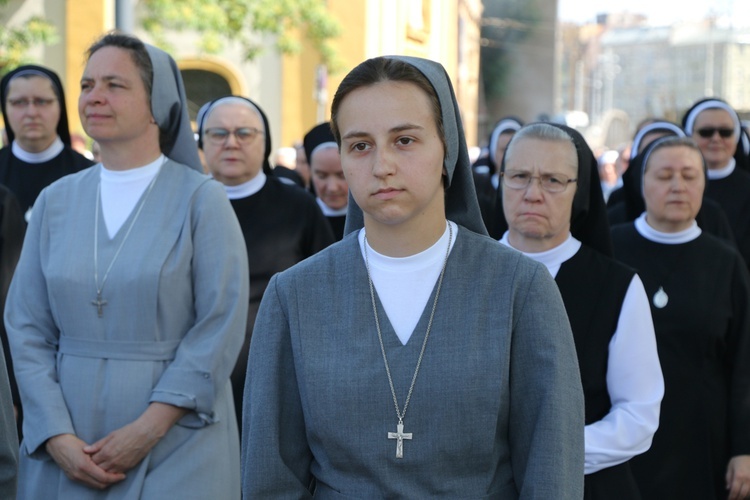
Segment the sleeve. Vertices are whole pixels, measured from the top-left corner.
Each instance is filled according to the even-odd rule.
[[[225,389],[244,339],[249,299],[248,260],[244,241],[237,219],[225,194],[214,180],[200,186],[192,201],[191,232],[192,241],[191,270],[195,317],[195,322],[181,340],[174,359],[162,375],[152,392],[150,402],[160,402],[195,410],[180,421],[183,426],[198,427],[214,421],[214,405],[217,392]]]
[[[0,303],[4,309],[10,283],[21,252],[26,225],[18,200],[9,190],[0,186],[0,196],[2,200],[0,208]],[[13,371],[12,358],[10,354],[10,349],[4,324],[0,324],[0,336],[2,336],[2,346],[5,352],[5,359],[13,401],[20,411],[20,399]]]
[[[52,436],[67,433],[75,434],[71,418],[58,381],[57,368],[57,351],[59,340],[59,331],[53,317],[48,297],[47,284],[42,265],[43,248],[50,246],[45,228],[47,190],[43,190],[36,202],[26,234],[21,255],[10,286],[4,314],[7,333],[14,365],[14,369],[24,411],[23,431],[25,448],[31,454],[35,453]]]
[[[660,407],[664,392],[664,382],[658,355],[649,301],[640,278],[636,274],[631,281],[622,304],[616,330],[609,344],[607,375],[607,387],[612,405],[609,413],[600,420],[587,425],[584,430],[585,442],[585,475],[625,462],[631,458],[648,450],[659,424]]]
[[[297,381],[287,308],[280,297],[278,274],[271,279],[262,299],[251,344],[245,385],[242,430],[242,485],[244,498],[312,498],[311,491],[313,477],[310,468],[313,457],[307,442],[302,405]]]
[[[572,332],[558,288],[544,266],[535,263],[537,267],[527,289],[517,293],[513,309],[510,385],[510,426],[511,460],[520,498],[542,498],[579,499],[583,497],[584,429],[584,398]]]
[[[0,498],[16,498],[16,493],[18,462],[18,439],[13,411],[13,406],[6,368],[4,351],[0,346],[0,383]]]
[[[750,278],[745,264],[741,257],[737,255],[731,286],[732,290],[733,314],[726,346],[729,387],[729,456],[750,455],[750,432],[747,425],[750,420],[750,350]]]

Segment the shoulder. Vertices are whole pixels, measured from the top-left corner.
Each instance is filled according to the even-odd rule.
[[[354,231],[339,241],[325,248],[287,269],[277,274],[273,277],[277,290],[280,294],[293,293],[292,290],[305,290],[307,294],[311,290],[325,289],[331,291],[341,286],[348,281],[348,277],[353,275],[357,266],[364,266],[357,236],[358,232]]]
[[[585,262],[590,272],[596,270],[596,272],[606,273],[607,276],[617,276],[630,281],[635,273],[633,268],[586,245],[582,245],[575,257],[580,257]]]
[[[713,234],[703,231],[694,241],[695,246],[699,248],[702,251],[706,251],[711,253],[710,258],[712,260],[725,259],[742,259],[741,255],[734,245],[727,241]]]
[[[267,176],[266,184],[263,188],[278,197],[283,197],[285,201],[287,201],[304,205],[316,204],[313,196],[303,188],[297,185],[287,183],[273,176]]]
[[[69,146],[65,146],[63,150],[58,157],[65,161],[64,167],[76,172],[95,165],[95,162],[87,158],[73,149]]]

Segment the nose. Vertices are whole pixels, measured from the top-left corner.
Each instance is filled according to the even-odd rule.
[[[524,198],[527,200],[538,200],[542,198],[541,178],[538,176],[533,176],[530,181],[524,192]]]
[[[395,165],[392,157],[387,148],[378,147],[374,156],[374,163],[372,169],[373,175],[380,178],[390,175],[395,171]]]
[[[103,102],[103,95],[101,91],[100,86],[96,84],[92,84],[88,91],[80,93],[80,101],[85,104],[98,104]]]
[[[227,136],[224,143],[224,147],[226,148],[235,149],[239,147],[239,142],[236,136],[235,132],[231,131]]]

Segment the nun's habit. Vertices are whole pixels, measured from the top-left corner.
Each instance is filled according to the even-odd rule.
[[[696,117],[703,111],[710,109],[722,109],[728,112],[734,121],[735,136],[738,137],[738,145],[734,158],[723,168],[708,170],[708,182],[704,196],[713,200],[719,204],[723,209],[731,228],[735,243],[746,263],[750,266],[750,172],[741,166],[747,160],[743,158],[742,136],[741,132],[742,128],[737,113],[724,101],[714,98],[699,101],[687,112],[683,119],[683,126],[688,136],[692,135]]]
[[[658,425],[659,410],[664,388],[648,302],[642,283],[634,271],[613,259],[607,221],[602,215],[604,207],[596,160],[582,136],[572,128],[551,123],[546,125],[562,129],[575,145],[578,159],[578,179],[571,217],[577,223],[565,243],[544,252],[524,254],[546,265],[558,285],[573,331],[584,391],[586,412],[585,443],[585,499],[638,499],[638,489],[627,461],[648,449]],[[507,231],[500,242],[510,246]],[[511,142],[524,139],[517,134]]]
[[[263,171],[247,182],[236,186],[224,186],[242,230],[250,266],[250,293],[247,325],[244,343],[231,378],[236,409],[237,421],[241,423],[241,413],[248,354],[253,328],[261,299],[272,276],[316,253],[334,242],[334,237],[328,224],[312,196],[303,189],[290,185],[273,175],[269,175],[270,131],[265,113],[256,103],[244,97],[228,96],[211,102],[201,115],[199,131],[199,143],[203,148],[205,123],[213,110],[222,105],[248,106],[261,116],[265,130],[265,143]]]
[[[376,264],[383,258],[364,245],[363,213],[351,197],[345,239],[273,278],[261,304],[250,354],[243,423],[243,491],[246,498],[519,498],[582,498],[583,404],[571,333],[559,294],[544,267],[486,237],[476,201],[469,162],[456,101],[445,70],[437,63],[412,57],[387,57],[414,66],[428,78],[439,95],[446,142],[446,213],[450,226],[436,244],[418,255],[418,266],[427,260],[445,268],[430,334],[403,423],[403,458],[397,458],[397,419],[372,309],[377,308],[383,343],[399,404],[402,408],[425,337],[432,307],[409,306],[420,314],[411,339],[405,345],[397,335],[398,318],[383,310],[390,297],[375,284],[372,299],[363,252],[366,247],[376,283]],[[408,268],[409,261],[390,259],[400,269]],[[437,290],[428,288],[427,303],[432,304]],[[493,301],[476,301],[476,297],[493,297]],[[373,66],[380,58],[362,63]]]
[[[58,100],[60,111],[60,117],[57,127],[58,139],[45,151],[38,153],[26,152],[15,140],[15,133],[6,120],[6,131],[10,145],[0,150],[0,183],[8,187],[17,197],[23,213],[29,212],[39,194],[43,188],[65,175],[79,171],[92,165],[92,162],[71,148],[71,138],[69,132],[65,98],[62,84],[57,74],[45,67],[34,65],[23,65],[6,74],[0,81],[0,106],[3,116],[7,116],[7,104],[8,86],[12,80],[26,76],[36,76],[47,78],[51,83]],[[27,213],[27,220],[31,215]]]
[[[495,224],[494,217],[498,198],[499,178],[499,168],[497,156],[497,145],[501,135],[514,133],[522,127],[522,122],[514,117],[507,117],[500,120],[493,129],[488,140],[488,154],[485,168],[473,167],[473,176],[479,204],[483,220],[488,231],[493,238],[499,238],[502,233],[495,235]]]
[[[727,494],[724,477],[729,459],[734,456],[750,454],[750,434],[747,424],[750,419],[750,374],[747,369],[750,364],[750,287],[747,270],[741,257],[733,247],[693,225],[688,229],[674,233],[664,233],[649,227],[644,214],[632,222],[612,228],[615,257],[637,270],[650,300],[659,355],[665,382],[665,393],[661,408],[660,423],[649,451],[632,459],[631,466],[644,499],[684,498],[723,499]]]
[[[660,133],[664,136],[673,136],[686,137],[685,132],[677,125],[667,121],[656,121],[641,128],[635,136],[633,141],[632,150],[634,154],[630,161],[630,165],[623,175],[623,186],[611,195],[607,210],[610,226],[633,221],[645,211],[645,205],[642,195],[642,180],[643,162],[649,146],[654,143],[649,143],[643,151],[637,153],[645,137],[650,134]],[[696,217],[696,221],[701,229],[733,244],[734,238],[731,227],[722,207],[717,202],[704,194],[702,206]]]
[[[104,176],[100,165],[66,177],[43,191],[32,214],[18,267],[11,286],[5,317],[23,404],[26,409],[20,455],[19,498],[131,499],[136,498],[240,498],[239,443],[229,376],[242,343],[248,306],[247,258],[240,229],[221,185],[203,175],[185,104],[185,94],[178,68],[172,58],[157,48],[146,46],[153,66],[152,113],[162,133],[162,157],[152,164],[136,170],[156,169],[152,182],[117,235],[110,239],[104,216]],[[152,402],[166,403],[189,410],[140,463],[127,472],[127,478],[99,492],[69,479],[44,449],[47,439],[68,432],[91,444],[137,419]]]
[[[331,130],[329,121],[314,126],[303,138],[303,145],[306,157],[311,169],[311,176],[315,175],[312,165],[313,160],[313,156],[316,152],[326,148],[334,148],[339,149]],[[326,218],[332,229],[336,241],[342,240],[344,234],[344,230],[346,219],[347,207],[340,209],[334,209],[326,205],[322,199],[316,195],[316,201]],[[310,182],[310,190],[315,194],[314,182]]]

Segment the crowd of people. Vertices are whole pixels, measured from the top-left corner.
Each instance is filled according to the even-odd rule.
[[[471,162],[452,82],[440,63],[410,56],[369,58],[347,73],[332,100],[331,119],[310,129],[295,146],[295,159],[273,155],[271,128],[261,104],[241,95],[218,96],[203,106],[192,124],[180,72],[170,55],[131,36],[112,31],[89,47],[78,100],[79,121],[98,154],[81,155],[69,127],[62,83],[52,70],[35,64],[18,67],[0,80],[0,101],[9,145],[0,150],[0,299],[5,306],[0,357],[0,498],[38,498],[383,498],[750,499],[750,140],[734,108],[716,97],[697,100],[679,125],[656,117],[639,124],[632,141],[595,154],[579,131],[561,124],[504,117],[490,132],[487,157]]]

